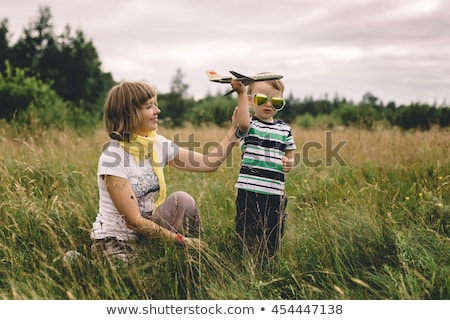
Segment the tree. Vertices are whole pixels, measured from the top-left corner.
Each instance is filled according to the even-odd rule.
[[[172,79],[170,92],[165,95],[161,95],[158,99],[163,111],[161,115],[161,118],[168,123],[170,123],[175,126],[181,126],[186,119],[185,118],[186,111],[189,99],[187,99],[186,94],[187,90],[189,86],[184,83],[184,74],[180,68],[178,68],[175,75]]]
[[[82,31],[78,29],[73,36],[70,26],[66,26],[64,33],[58,36],[54,35],[54,29],[51,21],[52,17],[49,7],[39,8],[39,17],[26,28],[23,35],[12,48],[11,65],[28,70],[30,76],[35,76],[50,84],[55,91],[64,99],[82,106],[87,110],[94,111],[102,105],[99,100],[103,100],[105,93],[114,83],[110,73],[102,73],[101,68],[101,63],[92,41],[87,41]]]
[[[8,21],[9,20],[5,19],[0,22],[0,61],[1,62],[0,68],[0,72],[4,71],[5,69],[5,65],[3,62],[9,60],[10,56],[10,53],[8,35],[9,31],[8,30]]]
[[[24,29],[24,34],[12,48],[13,54],[12,64],[16,67],[23,68],[27,68],[30,70],[39,70],[39,62],[46,48],[54,42],[53,27],[51,23],[51,14],[49,8],[39,8],[39,16],[37,20],[30,23],[28,28]]]
[[[185,76],[181,69],[182,68],[177,68],[175,76],[172,79],[170,93],[173,93],[178,94],[182,97],[185,97],[189,86],[188,84],[184,83],[184,78]]]
[[[406,129],[411,129],[418,128],[423,130],[427,130],[431,128],[432,120],[431,111],[428,105],[416,103],[414,103],[409,106],[402,106],[397,110],[396,117],[396,122],[401,128]]]

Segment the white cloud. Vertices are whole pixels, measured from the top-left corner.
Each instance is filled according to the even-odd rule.
[[[450,33],[450,2],[443,0],[361,0],[309,1],[305,0],[251,1],[168,0],[164,1],[132,0],[128,1],[84,0],[74,2],[47,0],[41,4],[50,7],[57,32],[61,32],[66,24],[82,30],[86,37],[92,39],[102,61],[103,69],[112,73],[116,80],[128,78],[147,80],[162,91],[169,90],[170,82],[178,67],[184,72],[192,94],[198,95],[218,90],[221,86],[207,81],[203,70],[214,69],[220,72],[234,70],[244,73],[271,71],[283,74],[287,89],[300,98],[307,94],[320,96],[328,93],[331,97],[337,92],[340,96],[359,101],[365,92],[371,91],[383,101],[393,100],[399,103],[408,103],[412,101],[450,100]],[[8,18],[11,32],[19,36],[30,20],[37,17],[39,5],[31,0],[4,3],[0,17]]]

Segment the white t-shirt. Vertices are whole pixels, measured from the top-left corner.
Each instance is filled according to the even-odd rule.
[[[158,180],[149,159],[144,159],[137,163],[132,155],[125,151],[117,141],[111,141],[105,147],[99,159],[97,176],[99,191],[99,212],[94,223],[91,232],[91,239],[103,239],[107,237],[114,237],[120,240],[135,240],[138,236],[137,232],[127,227],[125,221],[122,216],[117,210],[106,188],[104,180],[104,175],[109,175],[124,178],[129,180],[138,202],[141,214],[150,214],[154,208],[154,202],[159,190]],[[176,144],[162,136],[157,135],[157,139],[154,145],[158,154],[159,165],[163,166],[176,157],[179,148]]]

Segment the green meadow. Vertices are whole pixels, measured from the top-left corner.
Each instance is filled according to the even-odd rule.
[[[327,129],[292,127],[297,146],[297,165],[286,177],[288,199],[286,231],[280,256],[268,265],[260,266],[251,256],[237,248],[234,233],[235,184],[241,155],[238,147],[215,173],[193,173],[166,168],[167,191],[185,190],[195,198],[201,211],[205,229],[202,239],[209,244],[207,249],[190,251],[159,239],[148,239],[139,257],[126,264],[93,255],[90,250],[89,232],[98,210],[98,192],[96,182],[97,158],[107,138],[102,127],[90,133],[80,134],[74,130],[18,132],[7,124],[0,126],[1,153],[0,162],[0,299],[278,299],[421,299],[450,300],[450,130],[437,128],[426,131],[406,131],[382,128],[367,130],[348,127]],[[226,129],[210,126],[176,129],[161,129],[160,133],[171,139],[175,137],[189,147],[190,136],[201,145],[191,145],[200,152],[225,135]],[[82,254],[72,259],[63,258],[70,249]]]

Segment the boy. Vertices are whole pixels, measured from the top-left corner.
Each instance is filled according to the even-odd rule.
[[[295,144],[290,126],[281,120],[274,120],[274,116],[285,107],[286,102],[282,97],[285,85],[279,80],[274,80],[255,82],[248,86],[246,97],[245,88],[241,81],[233,80],[230,84],[238,94],[237,123],[236,137],[240,138],[240,143],[242,154],[241,166],[236,185],[238,189],[236,203],[236,231],[239,238],[248,249],[255,253],[261,258],[270,258],[275,256],[281,245],[281,239],[284,233],[285,209],[287,202],[284,188],[285,174],[293,169]],[[249,113],[249,103],[254,111],[253,117]]]

